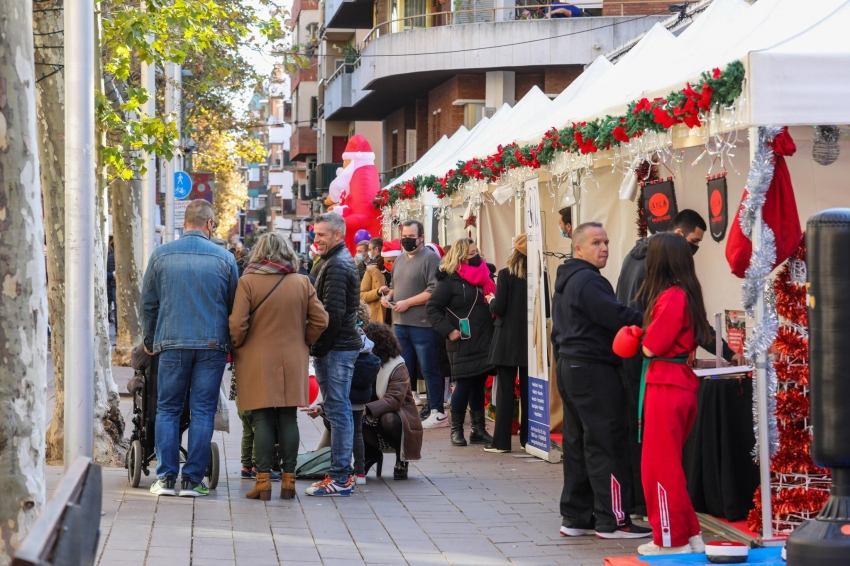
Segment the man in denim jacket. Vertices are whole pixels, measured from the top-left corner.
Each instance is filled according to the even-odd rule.
[[[142,295],[144,345],[149,354],[159,353],[156,432],[157,480],[149,490],[156,495],[205,496],[209,493],[203,479],[208,464],[220,386],[230,342],[228,321],[237,285],[238,271],[233,255],[210,240],[216,227],[212,205],[204,200],[195,200],[186,208],[184,225],[185,233],[181,238],[158,247],[152,253],[144,279]],[[188,392],[192,420],[188,430],[188,455],[182,471],[182,482],[178,492],[176,485],[179,470],[180,422]]]

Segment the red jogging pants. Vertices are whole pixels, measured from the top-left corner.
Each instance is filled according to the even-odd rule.
[[[650,524],[653,530],[653,540],[657,546],[676,547],[687,545],[690,537],[700,533],[700,526],[687,490],[687,484],[682,463],[683,446],[693,426],[696,414],[696,392],[670,385],[647,384],[644,403],[642,453],[642,481]]]

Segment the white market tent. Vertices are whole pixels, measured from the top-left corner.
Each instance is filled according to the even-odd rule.
[[[762,125],[809,126],[790,129],[799,151],[787,160],[796,192],[801,221],[822,208],[850,205],[850,195],[834,188],[844,186],[850,171],[850,148],[844,139],[840,158],[828,168],[815,164],[811,158],[813,125],[850,124],[850,43],[844,35],[850,27],[850,0],[820,0],[802,6],[798,0],[759,0],[751,6],[742,0],[717,0],[687,29],[676,37],[657,25],[614,65],[594,62],[549,108],[525,125],[515,124],[509,133],[500,128],[487,129],[492,138],[474,146],[480,153],[464,153],[462,159],[487,156],[496,146],[517,140],[535,142],[550,128],[605,116],[623,114],[631,100],[660,97],[698,81],[702,73],[738,60],[744,64],[747,76],[733,130]],[[623,179],[622,174],[597,165],[591,182],[586,182],[581,195],[581,220],[603,220],[613,243],[608,266],[603,273],[615,283],[620,265],[634,238],[635,203],[618,200],[618,189]],[[679,207],[706,210],[705,174],[719,171],[708,159],[699,160],[708,131],[702,131],[675,145],[681,158],[665,165],[661,176],[675,175]],[[740,281],[731,276],[724,257],[725,241],[704,243],[696,265],[701,279],[712,283],[703,287],[709,313],[739,307]],[[730,157],[728,181],[731,216],[740,200],[749,166],[745,136],[741,135]],[[565,248],[565,240],[558,238],[555,218],[544,219],[547,249]],[[461,156],[454,154],[430,174],[445,175]],[[505,232],[506,221],[500,216],[500,228],[489,226],[488,233]],[[557,202],[561,187],[547,187]],[[541,196],[546,185],[545,172],[541,178]],[[482,222],[488,221],[488,210],[482,211]],[[605,164],[604,153],[597,158],[601,165]],[[494,203],[485,209],[499,209]]]

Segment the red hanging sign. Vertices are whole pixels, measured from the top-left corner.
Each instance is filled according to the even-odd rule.
[[[671,227],[673,219],[678,212],[678,210],[672,176],[665,180],[651,181],[642,183],[645,215],[645,220],[650,233],[654,233],[667,231]]]
[[[728,221],[728,206],[726,172],[714,175],[707,176],[707,189],[709,209],[709,225],[711,236],[715,241],[720,242],[725,238]]]

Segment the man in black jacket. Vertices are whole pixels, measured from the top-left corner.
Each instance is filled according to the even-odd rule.
[[[642,314],[617,301],[612,286],[600,273],[608,258],[608,236],[600,223],[590,222],[578,226],[572,233],[574,256],[558,268],[552,307],[553,328],[551,335],[554,351],[557,355],[557,379],[559,392],[563,401],[563,459],[564,485],[560,503],[562,521],[561,534],[565,536],[597,535],[602,538],[638,538],[651,536],[651,529],[633,525],[623,503],[632,501],[632,490],[642,488],[632,485],[626,414],[627,396],[621,378],[621,360],[611,349],[616,332],[623,326],[642,324]]]
[[[329,316],[328,328],[310,348],[323,401],[323,410],[331,425],[331,447],[332,461],[328,477],[307,489],[306,494],[316,496],[349,496],[353,486],[351,461],[353,445],[353,423],[349,392],[355,362],[362,345],[356,326],[357,313],[359,305],[359,276],[353,259],[344,242],[346,226],[342,217],[334,213],[325,213],[317,218],[314,226],[315,242],[323,264],[316,281],[316,292]]]
[[[641,299],[637,296],[646,276],[645,264],[647,252],[648,238],[640,238],[624,260],[618,281],[616,295],[618,301],[640,311],[646,310]],[[639,352],[634,358],[624,360],[624,372],[628,389],[629,403],[628,409],[632,475],[635,486],[641,486],[641,445],[638,441],[637,421],[640,380],[642,368],[642,357]],[[682,236],[687,240],[693,254],[697,252],[707,227],[705,221],[698,212],[690,209],[683,209],[672,220],[671,231]],[[629,512],[639,516],[646,516],[647,512],[642,489],[634,489],[634,502],[627,502]],[[722,346],[724,359],[736,365],[744,365],[745,361],[743,356],[734,352],[723,339]],[[713,354],[716,348],[714,329],[712,328],[710,340],[700,346]]]

